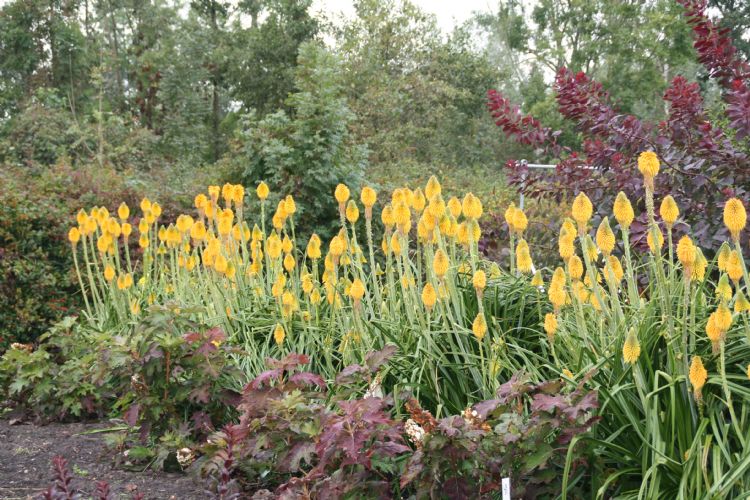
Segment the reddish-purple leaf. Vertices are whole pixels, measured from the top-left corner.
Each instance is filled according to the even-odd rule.
[[[308,372],[300,372],[291,376],[288,380],[292,384],[315,385],[320,388],[325,390],[326,386],[325,380],[319,375]]]
[[[131,427],[135,426],[137,422],[141,406],[139,403],[132,403],[126,411],[123,416],[124,421]]]

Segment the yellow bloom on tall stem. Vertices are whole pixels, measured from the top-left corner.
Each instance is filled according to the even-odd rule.
[[[183,233],[190,231],[194,224],[193,218],[188,215],[183,214],[178,217],[176,221],[176,225],[179,231]]]
[[[427,310],[430,311],[434,306],[437,300],[437,295],[434,287],[431,283],[427,283],[423,288],[421,295],[422,302]]]
[[[350,191],[348,187],[344,184],[339,183],[336,187],[334,193],[335,198],[337,202],[341,205],[345,204],[348,200],[350,196]]]
[[[504,217],[505,221],[508,226],[510,232],[513,233],[515,230],[514,223],[514,219],[515,211],[517,210],[514,203],[511,203],[504,213]]]
[[[363,205],[367,208],[372,208],[376,202],[377,198],[377,194],[375,190],[368,186],[366,186],[362,189],[360,198]]]
[[[296,265],[296,261],[295,260],[291,253],[287,253],[289,254],[286,254],[283,260],[283,264],[284,268],[286,271],[291,273],[293,269],[294,269]]]
[[[393,206],[393,216],[395,223],[398,227],[402,227],[410,224],[411,220],[411,212],[408,205],[403,201],[401,201],[394,205]]]
[[[227,207],[231,202],[233,196],[234,186],[229,183],[225,183],[221,189],[221,195],[224,200]]]
[[[347,205],[345,214],[348,221],[352,224],[356,223],[359,218],[359,210],[354,200],[349,200]]]
[[[732,321],[732,317],[731,313],[726,304],[723,303],[718,306],[717,310],[712,314],[716,314],[716,326],[724,333],[728,331],[731,326]]]
[[[565,305],[567,299],[565,290],[562,286],[558,285],[553,286],[551,285],[548,290],[548,297],[553,306],[556,311]]]
[[[639,170],[646,180],[651,182],[651,186],[653,186],[653,180],[656,175],[658,175],[660,167],[660,163],[658,157],[654,151],[644,151],[639,156],[637,161]]]
[[[558,243],[559,254],[563,261],[567,262],[575,253],[575,234],[570,234],[566,232],[561,232]]]
[[[624,229],[628,229],[634,220],[634,212],[630,201],[627,197],[624,192],[620,191],[615,200],[613,208],[613,213],[620,226]]]
[[[692,277],[692,268],[697,256],[696,248],[689,236],[685,235],[679,240],[677,247],[677,256],[685,271],[685,277],[690,280]]]
[[[745,312],[750,311],[750,302],[742,291],[738,291],[735,302],[734,307],[734,312],[739,314]]]
[[[283,200],[284,206],[284,212],[285,216],[289,216],[293,215],[296,211],[296,203],[291,195],[287,195]]]
[[[649,248],[652,253],[660,252],[664,244],[664,236],[662,231],[658,226],[654,229],[657,235],[658,245],[659,246],[655,247],[652,235],[652,231],[647,232],[647,243]]]
[[[429,179],[425,187],[424,193],[427,199],[431,199],[435,196],[441,194],[442,188],[437,178],[433,174]]]
[[[624,271],[621,263],[619,259],[613,255],[609,255],[608,259],[612,272],[615,283],[620,283],[622,280],[624,275]]]
[[[721,246],[718,252],[717,257],[717,263],[719,271],[726,272],[729,259],[732,250],[728,243],[724,242]]]
[[[101,254],[106,253],[109,249],[112,243],[112,239],[110,235],[105,233],[97,239],[97,248]]]
[[[159,203],[155,202],[154,201],[151,205],[151,212],[153,216],[153,217],[158,218],[160,217],[162,213],[162,209]]]
[[[725,334],[731,325],[731,313],[725,304],[721,304],[709,317],[706,327],[706,332],[707,336],[712,343],[712,349],[714,353],[719,352],[720,343],[724,341]]]
[[[123,221],[127,220],[130,214],[130,210],[127,204],[123,202],[119,205],[118,210],[118,214],[119,218]]]
[[[743,275],[742,258],[737,250],[732,250],[729,256],[726,267],[726,271],[730,279],[734,282],[735,286],[738,286],[741,279]]]
[[[668,229],[671,229],[679,216],[679,209],[674,199],[671,195],[667,195],[662,201],[660,208],[660,214],[666,225]]]
[[[233,203],[237,206],[241,206],[244,200],[245,193],[245,189],[242,185],[234,185],[234,188],[232,192],[232,199]]]
[[[592,216],[593,212],[593,206],[590,200],[584,192],[580,192],[574,200],[571,211],[573,219],[578,223],[579,233],[582,234],[585,229],[586,225]]]
[[[630,328],[629,332],[623,345],[623,359],[625,363],[634,364],[638,359],[640,355],[641,351],[641,347],[637,337],[633,328]]]
[[[118,289],[123,290],[130,288],[133,284],[133,279],[131,273],[122,274],[118,277],[117,282]]]
[[[339,235],[335,235],[332,239],[329,244],[329,251],[333,257],[339,257],[344,253],[345,249],[345,240]]]
[[[214,262],[214,269],[218,272],[223,274],[227,271],[229,264],[226,258],[220,253],[216,255]]]
[[[74,247],[80,240],[81,234],[80,230],[76,227],[74,227],[69,230],[68,234],[68,238],[69,240],[72,244]]]
[[[319,259],[321,256],[321,243],[320,238],[314,232],[312,236],[311,236],[306,249],[307,255],[312,259]]]
[[[114,268],[111,264],[107,264],[105,267],[104,272],[104,276],[106,281],[111,282],[114,278],[116,273]]]
[[[478,296],[481,298],[483,291],[486,286],[486,273],[482,270],[477,270],[474,274],[472,278],[472,283]]]
[[[558,322],[557,317],[555,313],[547,313],[544,319],[544,323],[543,327],[547,335],[548,340],[551,345],[554,341],[555,335],[558,327]]]
[[[350,288],[349,293],[350,297],[354,300],[355,307],[359,305],[361,301],[365,294],[365,289],[364,284],[361,280],[357,278],[353,282]]]
[[[401,244],[399,240],[398,233],[394,233],[391,237],[390,244],[390,249],[394,254],[399,255],[400,255],[401,251]]]
[[[87,218],[88,220],[88,215],[84,209],[80,209],[77,213],[76,216],[76,220],[79,226],[84,226],[86,223]]]
[[[584,270],[582,261],[577,255],[573,255],[568,260],[567,267],[569,275],[572,281],[576,281],[581,279]]]
[[[696,247],[696,258],[693,265],[692,274],[693,279],[697,281],[701,281],[705,278],[705,274],[708,263],[700,248]]]
[[[529,247],[527,243],[524,239],[521,239],[516,247],[516,258],[518,269],[521,273],[531,273],[533,265]]]
[[[264,182],[260,182],[256,189],[256,194],[261,201],[265,201],[268,197],[270,192],[268,185]]]
[[[537,270],[534,275],[531,281],[531,285],[535,287],[540,287],[544,285],[544,283],[541,270]]]
[[[447,207],[453,218],[457,219],[462,213],[462,207],[461,203],[456,196],[452,196],[447,203]]]
[[[270,258],[275,259],[279,258],[282,252],[282,243],[280,239],[276,233],[272,231],[271,235],[266,239],[265,248],[266,253]]]
[[[392,205],[388,203],[383,209],[381,213],[381,221],[387,230],[391,229],[395,223],[395,220]]]
[[[485,317],[483,312],[479,312],[475,318],[472,324],[472,331],[475,337],[480,341],[483,339],[487,332],[487,325]]]
[[[716,286],[715,291],[715,295],[723,302],[727,302],[731,300],[732,294],[732,289],[726,274],[722,274],[719,281]]]
[[[417,213],[421,213],[425,208],[427,200],[421,189],[417,188],[413,193],[412,199],[410,201],[411,206]]]
[[[702,402],[702,390],[707,380],[707,371],[704,366],[702,360],[699,356],[693,356],[690,366],[689,373],[689,380],[693,388],[694,396],[697,402]]]
[[[550,287],[556,286],[560,287],[564,286],[566,282],[565,273],[561,267],[557,267],[553,273],[552,277],[550,281]]]
[[[446,212],[446,205],[441,195],[438,194],[431,198],[428,206],[427,207],[427,211],[435,220],[439,220],[443,217]]]
[[[724,223],[730,233],[734,242],[739,241],[740,232],[745,228],[747,220],[747,216],[745,208],[742,202],[736,198],[732,198],[726,202],[723,214]]]
[[[465,217],[474,220],[478,220],[482,216],[483,212],[483,208],[480,200],[475,196],[471,193],[467,193],[464,198],[462,204],[462,211]]]
[[[513,215],[513,228],[519,235],[525,231],[528,226],[528,220],[526,215],[522,209],[518,208],[514,210]]]
[[[433,270],[438,278],[442,279],[446,274],[450,264],[448,257],[442,249],[438,249],[433,258]]]
[[[199,212],[202,212],[205,206],[208,201],[208,199],[206,195],[202,193],[200,193],[194,197],[194,204],[195,208],[199,210]]]
[[[596,241],[599,249],[605,257],[610,255],[614,248],[616,240],[615,236],[609,224],[608,217],[605,217],[600,224],[596,233]]]
[[[281,345],[282,344],[284,340],[286,335],[283,326],[279,323],[277,323],[274,329],[273,333],[274,339],[277,345]]]
[[[203,241],[207,236],[207,231],[205,225],[201,220],[193,224],[190,230],[190,235],[193,240],[198,241]]]
[[[140,204],[140,208],[145,215],[146,212],[151,210],[151,203],[149,199],[145,197],[141,200]]]

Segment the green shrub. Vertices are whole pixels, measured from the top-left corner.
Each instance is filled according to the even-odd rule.
[[[75,213],[83,206],[104,206],[113,214],[121,201],[137,207],[142,195],[153,196],[159,189],[159,199],[162,204],[164,217],[172,218],[192,202],[192,197],[182,193],[191,189],[184,186],[203,181],[199,176],[179,176],[180,182],[164,183],[162,176],[172,177],[175,172],[158,170],[145,174],[121,173],[110,167],[101,168],[94,164],[72,166],[64,157],[54,165],[39,169],[24,169],[5,164],[0,166],[0,254],[0,353],[12,342],[32,342],[54,323],[69,314],[75,314],[81,304],[80,289],[75,275],[70,245],[67,239],[68,230],[75,221]]]
[[[0,172],[0,197],[4,200],[0,204],[0,351],[11,342],[31,342],[52,323],[71,311],[80,293],[71,273],[72,265],[70,250],[65,239],[66,227],[70,212],[64,203],[42,191],[35,185],[24,184],[13,179],[12,171],[5,175]]]
[[[264,180],[270,185],[272,193],[269,199],[274,205],[280,196],[292,194],[299,208],[297,219],[303,232],[317,231],[325,235],[330,234],[337,225],[338,215],[336,204],[332,201],[332,194],[338,182],[358,187],[366,162],[366,148],[353,143],[348,128],[354,117],[348,106],[341,86],[339,62],[334,55],[311,43],[301,46],[299,59],[300,63],[296,80],[297,91],[287,99],[292,112],[279,111],[260,118],[252,112],[241,120],[236,139],[238,146],[233,156],[228,159],[232,178],[242,180],[243,185],[252,188]]]
[[[95,117],[83,117],[74,115],[68,108],[68,103],[50,89],[40,89],[0,130],[0,162],[37,171],[42,171],[54,165],[60,158],[65,157],[75,164],[93,163],[120,171],[131,169],[138,171],[148,171],[161,167],[168,159],[162,150],[159,138],[154,131],[136,125],[129,119],[104,111],[100,124]]]
[[[68,317],[56,325],[48,332],[40,336],[41,347],[34,349],[29,345],[15,345],[6,351],[0,360],[0,387],[9,399],[36,416],[43,419],[63,420],[73,417],[80,418],[93,415],[103,410],[102,402],[110,391],[102,388],[103,374],[96,365],[97,353],[92,347],[98,344],[97,337],[90,337],[74,327],[76,318]]]

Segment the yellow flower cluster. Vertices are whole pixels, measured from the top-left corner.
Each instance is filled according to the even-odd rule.
[[[389,309],[389,314],[415,314],[415,304],[430,314],[449,315],[456,324],[460,321],[448,302],[459,299],[457,280],[470,279],[480,299],[489,278],[479,259],[477,243],[481,235],[479,220],[483,214],[482,202],[472,193],[444,200],[442,186],[433,175],[422,189],[396,188],[382,207],[383,240],[382,254],[377,256],[372,241],[373,210],[378,202],[378,194],[372,186],[362,187],[358,203],[349,186],[338,184],[332,194],[339,208],[341,227],[326,243],[314,233],[300,246],[295,233],[296,200],[290,195],[282,196],[274,207],[270,207],[271,189],[261,181],[253,191],[260,204],[260,214],[245,213],[246,188],[238,184],[214,185],[194,197],[194,212],[181,214],[172,222],[160,223],[161,207],[144,197],[137,215],[124,203],[117,208],[118,221],[104,208],[96,207],[89,212],[81,211],[68,235],[76,257],[83,252],[84,264],[79,270],[80,284],[96,315],[105,315],[110,302],[121,319],[141,314],[142,306],[174,297],[206,304],[227,325],[254,307],[276,307],[278,321],[271,333],[276,345],[288,342],[300,318],[305,325],[312,321],[343,322],[348,346],[366,340],[364,322],[373,315]],[[488,331],[488,322],[482,312],[470,327],[475,337],[481,341]],[[532,268],[530,250],[524,241],[518,248],[519,262],[526,273]],[[367,252],[363,251],[357,236],[362,212],[366,221]],[[519,235],[529,222],[519,209],[515,217]],[[128,242],[134,225],[139,233],[136,246]],[[419,264],[428,272],[420,272],[412,250],[416,246]],[[138,259],[130,257],[133,250],[138,250]],[[346,315],[334,312],[348,307]],[[404,307],[399,313],[393,307]]]
[[[498,354],[503,348],[497,320],[483,304],[501,274],[498,266],[481,260],[478,245],[483,204],[473,193],[448,197],[434,175],[422,188],[397,188],[387,198],[368,185],[358,192],[340,183],[332,194],[339,211],[340,225],[323,239],[317,234],[301,237],[295,230],[297,203],[291,195],[271,197],[270,187],[261,181],[253,192],[261,213],[246,213],[246,188],[233,184],[212,187],[194,197],[194,209],[161,224],[162,206],[145,198],[134,211],[123,202],[112,216],[104,206],[80,211],[68,232],[78,276],[92,318],[105,318],[114,312],[122,321],[139,315],[147,305],[172,299],[207,306],[208,317],[228,328],[249,329],[247,337],[254,339],[258,328],[245,326],[256,310],[272,312],[271,319],[262,325],[267,348],[290,349],[314,337],[316,344],[345,354],[357,349],[362,353],[376,345],[374,323],[383,318],[404,318],[416,332],[440,325],[473,337],[472,344],[488,355],[487,366],[501,367]],[[624,320],[624,310],[640,307],[648,298],[636,273],[647,267],[660,281],[679,275],[688,296],[705,278],[708,262],[690,235],[682,235],[674,246],[672,235],[681,213],[674,198],[666,195],[658,208],[669,245],[668,274],[663,270],[665,235],[654,221],[653,191],[647,201],[649,266],[634,266],[629,231],[636,215],[626,194],[618,193],[609,216],[595,219],[593,202],[581,191],[571,203],[569,217],[562,222],[557,243],[562,263],[545,282],[544,270],[535,269],[528,239],[529,219],[524,211],[512,204],[503,212],[511,244],[511,271],[531,285],[538,298],[550,300],[551,312],[539,311],[541,325],[553,356],[575,327],[575,335],[584,338],[591,317],[619,332],[616,345],[624,365],[637,367],[643,351],[652,347],[640,328]],[[715,352],[721,351],[734,322],[733,314],[750,313],[750,302],[741,288],[747,276],[739,240],[747,222],[743,202],[733,198],[725,204],[724,221],[734,244],[724,243],[717,256],[720,275],[705,330]],[[684,364],[697,400],[708,377],[700,357],[685,350]],[[647,152],[640,156],[637,165],[652,189],[660,167],[657,155]],[[379,203],[383,240],[374,245],[373,211]],[[466,290],[476,295],[477,303],[465,301]]]

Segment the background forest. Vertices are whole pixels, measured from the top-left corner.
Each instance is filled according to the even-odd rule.
[[[169,218],[192,203],[192,195],[211,183],[233,182],[251,186],[267,180],[273,193],[292,193],[302,209],[300,231],[328,236],[337,211],[330,195],[338,182],[354,184],[365,175],[386,191],[397,185],[422,183],[434,172],[451,187],[474,191],[489,203],[482,222],[490,239],[503,207],[517,195],[505,183],[502,166],[510,157],[552,162],[546,153],[502,137],[486,109],[486,90],[496,88],[545,124],[561,131],[558,143],[571,146],[581,141],[577,131],[559,114],[550,84],[558,67],[581,70],[605,85],[619,109],[659,123],[667,111],[661,95],[677,73],[700,83],[708,106],[721,107],[720,94],[698,62],[681,6],[669,0],[539,0],[530,6],[524,1],[504,0],[447,33],[439,28],[434,16],[405,0],[356,0],[353,18],[314,15],[311,0],[170,1],[120,0],[19,0],[3,2],[0,12],[0,258],[0,344],[31,340],[77,304],[76,286],[65,236],[70,218],[80,206],[105,205],[121,199],[135,207],[142,194],[161,201]],[[750,2],[711,0],[712,10],[732,32],[736,45],[747,57],[750,43],[741,37],[750,22]],[[482,247],[491,253],[492,241]]]

